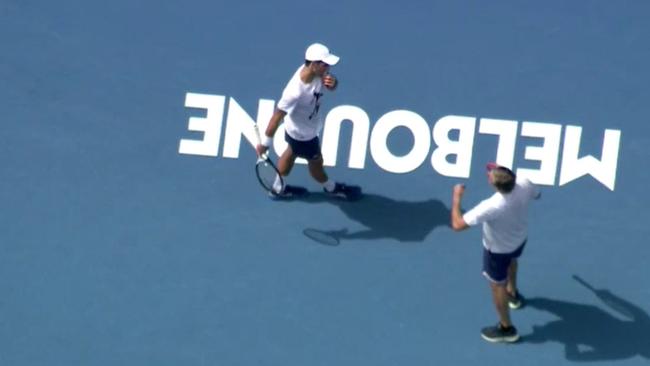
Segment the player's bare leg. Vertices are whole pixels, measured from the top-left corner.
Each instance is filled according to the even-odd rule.
[[[290,173],[294,165],[296,157],[293,152],[290,146],[287,146],[287,149],[283,152],[278,161],[278,170],[283,177],[288,176]]]
[[[513,258],[508,268],[508,275],[506,288],[509,295],[514,297],[517,293],[517,274],[518,266],[517,259]]]
[[[320,158],[314,159],[308,161],[308,165],[310,174],[316,181],[322,184],[328,181],[328,177],[324,169],[322,155]]]
[[[499,317],[500,322],[503,327],[508,327],[512,326],[508,304],[508,294],[505,286],[501,284],[490,282],[490,285],[492,292],[493,301]]]

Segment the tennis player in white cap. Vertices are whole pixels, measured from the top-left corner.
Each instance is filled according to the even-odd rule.
[[[283,177],[288,176],[292,169],[296,158],[300,157],[307,160],[310,174],[315,180],[323,186],[324,191],[328,194],[351,200],[361,198],[361,189],[356,186],[352,186],[330,180],[324,169],[319,137],[323,124],[323,119],[319,112],[323,95],[322,88],[332,91],[336,89],[339,82],[337,78],[329,72],[331,67],[337,64],[340,58],[330,52],[327,47],[319,43],[313,43],[306,50],[304,63],[296,71],[286,86],[262,138],[261,144],[255,147],[259,156],[267,151],[280,124],[284,121],[285,125],[285,136],[288,146],[278,160],[278,170]],[[306,194],[306,188],[289,185],[283,186],[277,178],[275,191],[280,192],[271,196],[275,198],[289,198]]]

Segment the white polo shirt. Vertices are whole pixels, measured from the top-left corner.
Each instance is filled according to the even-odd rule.
[[[515,188],[508,194],[497,192],[489,198],[481,202],[463,215],[464,221],[471,226],[483,223],[483,244],[485,248],[494,253],[509,253],[515,251],[528,237],[527,227],[528,223],[527,216],[528,207],[531,200],[539,198],[540,192],[537,186],[525,179],[517,179]]]
[[[277,108],[287,113],[284,119],[285,129],[289,136],[296,140],[303,141],[311,140],[319,134],[323,126],[323,123],[319,111],[321,99],[323,94],[321,93],[322,83],[320,77],[316,77],[309,83],[304,83],[300,78],[300,72],[304,66],[300,66],[286,86],[277,105]]]

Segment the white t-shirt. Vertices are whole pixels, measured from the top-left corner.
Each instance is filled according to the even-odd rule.
[[[303,141],[311,140],[319,134],[323,125],[319,112],[321,98],[323,94],[321,93],[322,83],[320,77],[316,77],[309,83],[304,83],[300,78],[300,72],[304,66],[300,66],[286,86],[277,105],[277,108],[287,113],[284,119],[285,129],[289,136],[296,140]]]
[[[540,194],[539,188],[525,178],[517,180],[515,188],[508,194],[497,192],[489,198],[481,202],[463,215],[464,221],[471,226],[483,223],[483,244],[485,248],[494,253],[510,253],[517,249],[527,238],[527,211],[530,201],[538,198]]]

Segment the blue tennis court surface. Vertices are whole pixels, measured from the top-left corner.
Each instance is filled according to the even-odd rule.
[[[5,365],[512,365],[564,365],[589,362],[617,365],[647,365],[650,359],[650,302],[647,192],[650,151],[649,4],[645,1],[547,1],[542,4],[422,1],[403,2],[177,1],[6,1],[0,3],[0,104],[2,108],[0,203],[0,364]],[[238,129],[259,117],[263,120],[302,59],[307,44],[324,42],[342,61],[331,70],[342,80],[337,91],[325,96],[323,115],[342,126],[328,170],[332,178],[362,186],[367,195],[361,202],[336,201],[323,196],[303,165],[297,165],[288,180],[314,192],[305,199],[283,202],[268,199],[253,176],[254,152]],[[492,345],[480,339],[480,327],[497,323],[489,289],[481,273],[481,229],[455,234],[448,226],[451,189],[455,183],[466,183],[465,209],[491,194],[485,178],[485,163],[499,157],[542,182],[543,198],[531,208],[529,241],[521,263],[520,288],[530,305],[511,314],[523,340],[515,345]],[[189,129],[193,119],[218,136],[203,154],[180,152],[181,140],[201,142],[210,134]],[[209,101],[203,108],[187,104],[194,96]],[[350,142],[366,117],[368,132]],[[305,233],[318,233],[325,241],[315,241]]]

